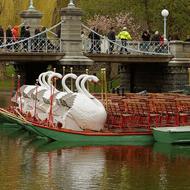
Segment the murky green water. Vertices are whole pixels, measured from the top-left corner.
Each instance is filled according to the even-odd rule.
[[[28,133],[23,130],[14,128],[14,126],[10,127],[4,126],[0,123],[0,190],[92,190],[168,190],[186,190],[190,189],[190,146],[176,146],[157,144],[146,146],[130,146],[80,147],[64,147],[64,144],[56,142],[51,143],[44,139],[37,138]],[[1,104],[9,102],[4,94],[1,99]]]

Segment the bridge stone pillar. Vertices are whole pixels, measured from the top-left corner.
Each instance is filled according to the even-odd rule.
[[[20,13],[21,21],[25,26],[30,26],[30,33],[32,37],[35,33],[35,29],[41,26],[41,23],[42,13],[35,9],[31,0],[29,8]]]
[[[170,61],[166,67],[165,65],[163,76],[164,74],[164,80],[162,87],[162,92],[166,92],[170,91],[181,90],[187,85],[188,81],[188,68],[189,64],[183,63],[184,64],[178,63],[177,63]]]
[[[76,7],[75,6],[74,4],[70,2],[66,8],[62,8],[61,11],[62,24],[61,27],[61,36],[63,52],[65,53],[65,56],[60,60],[60,64],[62,65],[71,66],[83,65],[88,66],[93,64],[93,61],[87,57],[83,55],[82,48],[81,29],[81,17],[83,14],[81,9]]]
[[[188,83],[188,68],[190,68],[190,44],[189,42],[177,41],[171,41],[170,44],[170,51],[173,55],[174,56],[165,69],[164,74],[165,84],[163,84],[163,91],[168,91],[184,89],[184,88]]]

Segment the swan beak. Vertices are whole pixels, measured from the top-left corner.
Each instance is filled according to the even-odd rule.
[[[92,81],[94,84],[98,84],[99,86],[100,82],[101,81]]]

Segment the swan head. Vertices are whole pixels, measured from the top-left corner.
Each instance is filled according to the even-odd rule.
[[[46,81],[46,76],[50,77],[48,76],[52,74],[56,72],[51,71],[48,71],[44,73],[42,77],[42,81],[44,85],[42,86],[46,86],[44,87],[49,88],[49,86],[47,82]]]
[[[90,75],[90,78],[88,80],[96,83],[100,81],[99,80],[96,76],[92,75]]]
[[[55,77],[56,77],[61,79],[62,77],[63,76],[59,73],[51,73],[48,79],[48,84],[51,85],[51,80]]]
[[[72,73],[68,73],[70,74],[67,74],[70,78],[75,79],[77,79],[77,75]]]

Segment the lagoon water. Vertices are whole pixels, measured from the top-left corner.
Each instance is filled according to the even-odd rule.
[[[190,189],[190,145],[174,145],[160,144],[156,143],[152,145],[144,146],[101,146],[93,147],[89,146],[77,147],[64,147],[64,144],[56,142],[48,142],[46,139],[38,138],[21,129],[17,129],[13,126],[9,128],[0,124],[0,190],[92,190],[178,190],[186,190]],[[9,101],[5,94],[0,94],[0,105],[5,106]]]

